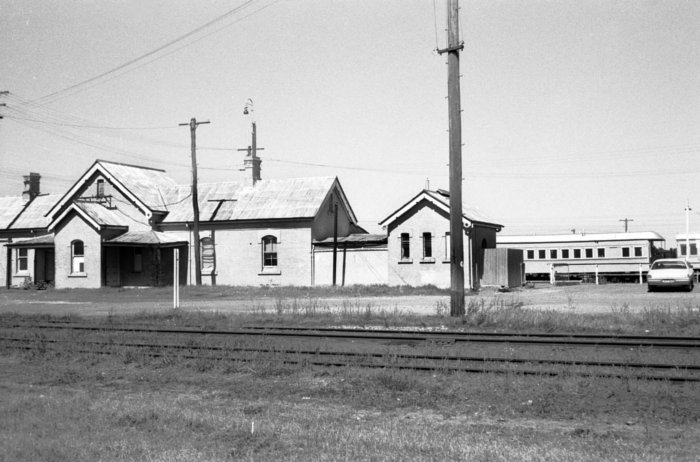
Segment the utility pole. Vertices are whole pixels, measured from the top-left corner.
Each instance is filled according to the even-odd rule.
[[[628,231],[628,222],[632,222],[634,221],[633,219],[625,218],[617,221],[624,222],[625,226],[625,233],[629,232]]]
[[[692,210],[688,202],[687,201],[687,205],[685,209],[684,209],[686,213],[686,245],[685,260],[687,261],[689,260],[690,250],[689,223],[690,219],[690,211]]]
[[[463,316],[465,312],[464,267],[464,251],[463,238],[464,234],[462,200],[461,118],[459,60],[459,53],[464,48],[459,39],[459,7],[458,0],[448,0],[447,22],[448,26],[448,39],[447,48],[438,50],[439,54],[447,53],[448,77],[449,147],[449,160],[450,208],[450,226],[451,246],[450,250],[451,276],[451,299],[450,312],[451,316]]]
[[[334,197],[332,197],[332,203],[334,218],[334,224],[333,247],[333,263],[332,284],[335,288],[336,285],[337,267],[338,233],[338,204]]]
[[[199,287],[202,283],[200,248],[199,227],[199,209],[198,202],[197,179],[196,146],[196,129],[199,124],[209,124],[211,121],[197,122],[195,118],[192,118],[189,123],[182,123],[178,126],[189,126],[191,135],[191,150],[192,172],[192,189],[193,219],[195,272],[195,283]]]

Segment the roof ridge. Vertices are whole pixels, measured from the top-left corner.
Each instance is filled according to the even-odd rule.
[[[105,163],[109,164],[129,167],[133,168],[137,168],[147,170],[151,170],[166,173],[166,170],[156,168],[137,165],[133,164],[129,164],[120,162],[108,161],[110,160],[97,159],[96,162],[99,163]]]

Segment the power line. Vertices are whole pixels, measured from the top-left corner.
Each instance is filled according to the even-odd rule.
[[[161,51],[203,30],[235,13],[244,9],[258,0],[247,0],[246,2],[234,8],[219,16],[196,28],[187,33],[175,38],[164,44],[144,54],[139,56],[100,74],[44,96],[40,97],[37,101],[52,99],[55,100],[58,95],[78,88],[121,70]]]

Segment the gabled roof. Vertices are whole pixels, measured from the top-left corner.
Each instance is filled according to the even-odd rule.
[[[629,241],[637,240],[648,241],[664,241],[665,239],[658,233],[651,231],[645,232],[609,233],[560,234],[558,235],[497,235],[497,244],[531,244],[580,242]]]
[[[386,226],[396,220],[417,204],[424,200],[431,202],[439,209],[448,214],[450,209],[449,202],[449,193],[443,190],[435,191],[424,189],[405,204],[379,223],[381,226]],[[475,223],[485,226],[499,229],[503,229],[503,225],[493,222],[476,208],[462,206],[463,215],[463,223],[465,227],[471,227]]]
[[[339,197],[347,209],[353,223],[357,220],[337,178],[329,177],[260,180],[250,187],[240,183],[221,183],[199,184],[198,189],[198,199],[201,221],[221,221],[308,218],[315,217],[326,198],[337,188]],[[170,212],[162,223],[189,222],[193,220],[193,215],[189,186],[181,186],[170,191],[166,199],[170,206]]]
[[[15,219],[25,207],[25,202],[21,196],[11,196],[9,197],[0,197],[0,229],[5,229],[9,227]]]
[[[59,194],[46,194],[36,196],[19,215],[9,228],[13,230],[26,229],[47,228],[51,221],[45,216],[47,212],[56,202],[62,196]]]
[[[155,169],[100,160],[97,160],[74,184],[49,211],[46,215],[52,215],[57,213],[70,202],[79,191],[97,172],[105,177],[149,217],[155,212],[163,212],[167,211],[164,198],[168,191],[176,187],[175,182],[165,174],[164,170]]]
[[[97,230],[105,228],[144,229],[151,229],[143,215],[139,216],[131,216],[117,208],[114,209],[108,208],[99,203],[82,202],[77,201],[70,204],[62,213],[52,220],[48,227],[51,232],[66,216],[72,212],[76,213]]]

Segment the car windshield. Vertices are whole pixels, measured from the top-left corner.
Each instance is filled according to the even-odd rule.
[[[662,262],[658,261],[653,264],[652,269],[685,269],[687,268],[685,263],[680,261],[668,261]]]

